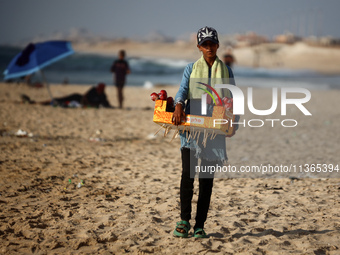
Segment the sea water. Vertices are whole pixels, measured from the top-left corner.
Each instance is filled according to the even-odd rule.
[[[323,75],[315,72],[304,70],[273,69],[259,68],[250,68],[235,66],[233,70],[236,82],[238,86],[254,87],[301,87],[313,89],[340,89],[340,75]],[[99,82],[103,82],[109,85],[113,85],[113,77],[110,68],[113,62],[117,58],[110,56],[95,54],[76,53],[72,55],[52,64],[44,69],[44,73],[49,83],[56,84],[68,83],[73,84],[84,84],[93,85]],[[163,85],[167,84],[172,85],[179,85],[181,81],[182,76],[185,66],[191,61],[183,60],[177,60],[162,58],[157,58],[137,57],[129,56],[127,60],[130,66],[131,72],[127,77],[127,85],[142,86]],[[0,47],[0,68],[1,74],[5,70],[12,58],[21,51],[21,49],[12,47]],[[41,82],[41,78],[38,73],[32,76],[32,82]],[[4,76],[2,75],[2,81]]]

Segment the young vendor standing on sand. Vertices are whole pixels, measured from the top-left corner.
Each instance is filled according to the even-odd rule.
[[[180,87],[175,98],[175,110],[173,116],[173,121],[175,125],[179,125],[186,114],[201,115],[201,98],[207,88],[198,82],[209,83],[213,87],[217,84],[232,84],[233,74],[230,68],[225,65],[216,55],[219,45],[218,36],[216,30],[210,27],[204,27],[199,30],[197,34],[197,47],[203,54],[201,58],[194,63],[189,64],[185,69]],[[182,172],[180,188],[181,221],[177,222],[173,235],[180,237],[187,237],[190,229],[191,209],[191,205],[193,194],[193,188],[195,171],[195,167],[198,166],[198,159],[201,159],[201,166],[212,166],[221,165],[227,161],[225,135],[218,135],[213,140],[207,139],[206,146],[202,145],[202,136],[198,139],[189,138],[185,131],[181,136],[181,144]],[[209,208],[214,176],[214,174],[199,172],[199,193],[197,205],[196,220],[194,227],[194,237],[201,238],[208,237],[203,229]],[[215,88],[219,95],[231,97],[229,90]],[[207,110],[208,115],[212,113],[213,105],[208,103]]]

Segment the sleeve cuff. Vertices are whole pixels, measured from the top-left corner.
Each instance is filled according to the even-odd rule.
[[[177,100],[175,103],[175,107],[177,104],[181,104],[184,110],[185,107],[185,104],[183,100]]]

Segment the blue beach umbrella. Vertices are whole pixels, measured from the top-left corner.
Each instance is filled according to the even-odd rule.
[[[32,74],[53,63],[74,53],[70,42],[66,41],[46,41],[48,42],[37,43],[35,44],[31,43],[20,53],[13,58],[7,68],[4,72],[5,77],[3,78],[6,80],[20,77]],[[52,98],[48,85],[42,72],[41,72],[47,86],[49,93]]]

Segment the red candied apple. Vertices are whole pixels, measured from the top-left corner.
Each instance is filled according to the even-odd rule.
[[[161,90],[158,95],[159,95],[159,99],[164,100],[168,99],[167,98],[167,92],[165,90]]]
[[[159,99],[159,95],[157,93],[153,92],[150,96],[152,101],[155,101]]]

